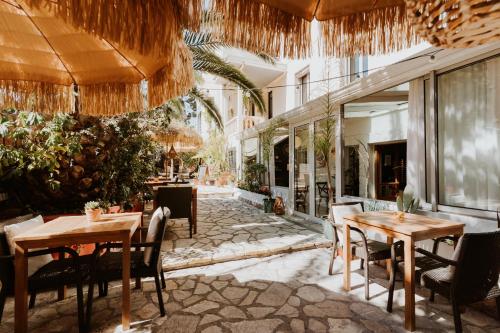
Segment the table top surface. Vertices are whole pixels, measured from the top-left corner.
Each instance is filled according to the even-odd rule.
[[[450,234],[463,233],[464,224],[442,219],[407,213],[404,213],[404,217],[400,219],[398,215],[399,212],[390,211],[378,211],[376,212],[367,212],[345,216],[344,219],[355,222],[361,224],[401,234],[423,239],[438,233],[441,234]]]
[[[79,238],[86,237],[93,237],[106,235],[110,236],[115,235],[120,235],[133,233],[141,223],[142,215],[141,211],[133,213],[103,214],[100,220],[95,222],[89,222],[85,215],[73,216],[62,216],[17,236],[13,239],[17,244],[23,247],[29,247],[30,243],[36,243],[42,240],[61,242],[66,240],[71,241],[75,241]]]

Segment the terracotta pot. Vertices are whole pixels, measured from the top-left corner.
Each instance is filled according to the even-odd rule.
[[[100,220],[101,218],[101,209],[86,209],[85,212],[87,219],[90,222],[95,222]]]

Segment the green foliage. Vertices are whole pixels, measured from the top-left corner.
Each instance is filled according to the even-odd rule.
[[[194,152],[180,152],[179,151],[178,156],[182,161],[185,167],[189,168],[196,167],[198,167],[197,166],[199,162],[199,158],[196,157],[197,154]]]
[[[45,183],[52,189],[57,189],[60,184],[55,178],[61,165],[69,163],[70,157],[81,149],[79,134],[72,131],[75,121],[68,115],[58,114],[46,119],[36,112],[19,111],[12,109],[0,110],[0,137],[2,141],[0,148],[0,181],[5,181],[33,174],[42,171],[46,174]]]
[[[239,184],[239,188],[249,191],[259,193],[261,189],[262,185],[261,179],[264,174],[267,170],[266,166],[262,164],[258,163],[252,163],[246,165],[244,171],[244,178],[243,182]]]
[[[220,132],[214,129],[210,134],[208,139],[205,143],[201,150],[195,156],[195,158],[201,158],[208,165],[209,169],[209,174],[214,177],[218,177],[222,173],[229,169],[229,165],[226,158],[227,154],[227,144],[225,136]]]
[[[85,210],[94,210],[100,208],[100,203],[96,201],[90,201],[86,203],[84,207]]]
[[[405,191],[400,191],[397,196],[397,201],[396,199],[398,211],[411,213],[415,213],[418,208],[420,203],[420,199],[414,197],[414,193],[411,187],[407,186],[406,186],[404,190]]]
[[[103,120],[104,125],[113,129],[116,142],[103,169],[103,192],[102,199],[112,203],[130,203],[131,200],[137,199],[137,196],[149,190],[144,184],[148,177],[154,175],[155,171],[156,149],[155,144],[148,135],[145,134],[145,128],[141,127],[136,114],[128,114],[130,115],[119,117],[115,117]]]
[[[314,141],[314,147],[316,155],[325,161],[326,161],[328,194],[329,198],[329,204],[333,202],[333,195],[334,197],[331,170],[331,164],[332,162],[330,158],[332,150],[334,146],[336,120],[334,116],[334,105],[331,101],[328,93],[324,106],[324,113],[325,119],[319,123],[320,125],[315,132]]]
[[[41,211],[60,212],[79,211],[86,201],[101,201],[100,206],[111,203],[122,204],[130,201],[149,189],[143,183],[155,170],[155,161],[159,148],[150,138],[148,131],[152,117],[148,119],[136,114],[105,119],[70,115],[43,116],[37,113],[12,110],[5,110],[0,112],[0,182],[2,187],[22,205],[28,205]],[[161,121],[167,122],[166,118],[158,122],[158,126],[162,126]],[[157,114],[165,111],[155,110]]]
[[[193,87],[187,95],[198,101],[202,105],[203,105],[208,112],[208,114],[215,122],[219,129],[222,129],[223,127],[222,117],[219,110],[215,104],[212,99],[209,98],[204,94],[196,87]]]

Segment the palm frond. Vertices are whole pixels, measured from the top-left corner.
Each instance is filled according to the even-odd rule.
[[[208,114],[215,122],[219,129],[223,130],[223,124],[221,115],[219,110],[215,104],[212,99],[209,98],[202,92],[196,87],[192,88],[188,94],[189,96],[197,101],[204,106]]]
[[[222,47],[226,47],[228,45],[216,39],[212,33],[205,31],[196,32],[185,30],[183,33],[183,38],[185,43],[191,50],[196,49],[202,49],[208,52],[213,52]]]
[[[256,52],[255,55],[262,60],[267,63],[272,65],[276,65],[276,58],[272,56],[267,53],[263,52]]]
[[[202,48],[192,48],[193,58],[193,68],[225,79],[237,85],[245,91],[249,93],[249,97],[258,108],[264,113],[266,113],[264,101],[261,90],[256,87],[243,73],[214,53],[206,51]]]

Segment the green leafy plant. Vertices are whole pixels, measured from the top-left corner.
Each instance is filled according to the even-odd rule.
[[[414,197],[414,193],[411,187],[407,186],[406,186],[404,190],[399,192],[396,199],[398,211],[411,213],[415,213],[418,208],[420,203],[420,199]]]
[[[262,177],[267,170],[266,166],[262,164],[258,163],[250,163],[245,166],[244,171],[244,177],[243,182],[239,184],[239,188],[253,192],[257,193],[261,193],[262,183],[261,181]]]
[[[213,177],[218,178],[223,172],[228,171],[229,167],[226,156],[227,156],[227,142],[225,136],[220,132],[214,129],[210,134],[208,140],[204,144],[203,148],[193,158],[200,158],[208,165],[209,169],[209,174],[211,178]]]
[[[89,201],[91,202],[87,202],[84,207],[85,210],[93,210],[101,208],[100,203],[96,201]]]
[[[324,113],[325,119],[321,121],[318,129],[315,133],[314,142],[314,148],[317,156],[324,160],[326,163],[327,175],[328,201],[328,206],[332,205],[334,194],[332,181],[331,166],[332,161],[330,157],[335,144],[334,142],[336,121],[334,117],[334,106],[328,94],[324,106]]]

